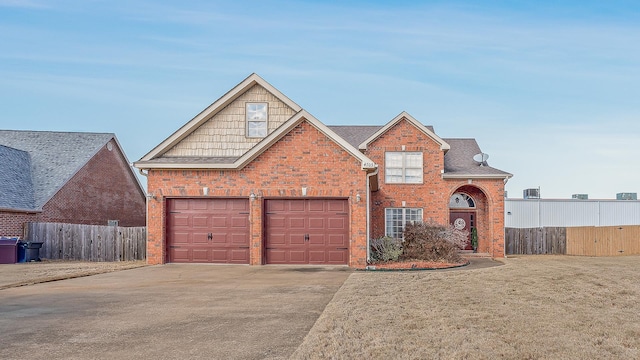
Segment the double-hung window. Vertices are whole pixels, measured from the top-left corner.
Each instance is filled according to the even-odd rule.
[[[385,183],[403,183],[418,184],[423,182],[423,152],[385,152]]]
[[[404,228],[407,224],[423,222],[423,209],[419,208],[387,208],[385,211],[385,235],[394,238],[402,238]]]
[[[247,127],[246,131],[247,137],[264,137],[267,135],[268,103],[246,103],[246,115]]]

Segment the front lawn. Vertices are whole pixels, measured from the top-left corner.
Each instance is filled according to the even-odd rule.
[[[554,256],[523,256],[503,260],[507,265],[483,269],[413,272],[357,272],[351,275],[329,304],[294,355],[293,359],[594,359],[640,359],[640,256],[605,258]]]

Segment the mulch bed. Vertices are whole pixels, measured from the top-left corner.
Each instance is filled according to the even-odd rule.
[[[448,263],[428,261],[406,261],[402,262],[397,262],[377,263],[367,266],[366,270],[381,271],[400,271],[423,270],[432,270],[454,268],[468,265],[470,263],[467,261],[460,263]]]

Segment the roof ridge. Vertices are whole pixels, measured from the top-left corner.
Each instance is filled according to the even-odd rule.
[[[64,134],[84,134],[107,135],[115,135],[115,133],[111,132],[97,132],[75,131],[65,131],[43,130],[16,130],[4,129],[0,129],[0,132],[11,132],[34,133],[41,133]]]

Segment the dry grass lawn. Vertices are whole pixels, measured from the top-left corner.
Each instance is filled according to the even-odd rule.
[[[601,258],[557,256],[524,256],[504,260],[506,265],[484,269],[438,272],[357,272],[351,275],[329,304],[301,345],[293,355],[293,359],[592,359],[640,359],[640,256]]]
[[[65,279],[99,274],[103,273],[123,270],[146,266],[146,261],[95,262],[71,261],[43,261],[41,262],[35,262],[12,264],[0,264],[0,290],[7,288],[16,287]]]

